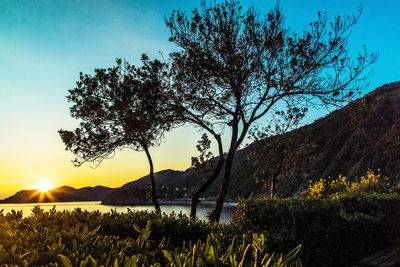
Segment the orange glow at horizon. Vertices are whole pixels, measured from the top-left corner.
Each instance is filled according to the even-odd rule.
[[[54,188],[53,182],[48,180],[50,179],[46,178],[42,178],[37,181],[34,187],[34,189],[36,189],[40,191],[41,193],[45,193],[50,190]]]
[[[135,151],[128,149],[118,151],[112,159],[105,160],[97,167],[93,169],[93,164],[87,163],[77,168],[70,161],[75,157],[71,152],[65,151],[65,147],[57,135],[57,129],[53,129],[45,139],[48,143],[40,142],[42,148],[36,147],[27,150],[28,144],[21,141],[17,142],[17,148],[10,145],[3,148],[7,157],[0,157],[0,200],[10,196],[22,190],[42,189],[42,179],[48,184],[47,189],[52,189],[64,186],[71,186],[77,189],[88,186],[92,187],[100,185],[108,187],[117,188],[149,174],[149,166],[145,153]],[[182,128],[166,134],[166,142],[159,147],[152,147],[151,151],[156,172],[167,169],[184,170],[190,167],[190,158],[198,153],[189,148],[195,148],[199,135],[195,129]],[[51,134],[55,136],[53,142]]]

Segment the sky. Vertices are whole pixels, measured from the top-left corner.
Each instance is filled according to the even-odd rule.
[[[98,185],[117,187],[148,174],[148,166],[145,154],[129,150],[117,151],[114,157],[104,161],[96,169],[88,163],[76,169],[71,162],[74,157],[64,146],[57,132],[60,128],[72,130],[78,123],[69,116],[69,104],[66,99],[69,89],[74,88],[80,72],[91,74],[95,68],[106,68],[114,65],[116,58],[124,58],[132,64],[139,64],[140,55],[145,52],[152,58],[160,58],[177,49],[173,44],[168,42],[169,32],[163,20],[174,9],[191,10],[200,5],[200,1],[185,0],[156,1],[146,0],[122,0],[118,1],[94,0],[43,1],[0,0],[0,179],[0,199],[13,194],[22,189],[32,189],[46,181],[54,187],[69,185],[77,188]],[[366,93],[383,84],[400,80],[400,23],[398,19],[400,4],[397,0],[363,0],[359,1],[345,0],[281,0],[280,4],[288,25],[294,30],[301,31],[316,17],[318,11],[326,10],[330,18],[338,14],[342,15],[356,13],[361,2],[363,10],[359,23],[353,28],[349,44],[353,53],[359,51],[364,43],[370,51],[379,52],[379,60],[373,67],[375,72]],[[195,147],[201,133],[190,127],[183,127],[168,133],[164,143],[159,147],[151,149],[156,171],[166,169],[184,170],[190,166],[190,157],[196,155]],[[241,1],[244,6],[253,5],[264,14],[275,5],[275,1],[263,0]],[[312,111],[305,120],[311,122],[327,112],[322,110]]]

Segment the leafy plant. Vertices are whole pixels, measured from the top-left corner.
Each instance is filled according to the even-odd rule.
[[[179,215],[167,216],[162,216],[156,213],[137,212],[120,213],[112,212],[103,214],[99,212],[89,212],[78,209],[72,212],[58,212],[54,209],[49,212],[45,212],[36,206],[33,215],[23,218],[13,215],[22,214],[14,211],[4,215],[0,213],[0,266],[62,266],[67,267],[74,266],[208,266],[212,265],[225,266],[245,266],[257,263],[261,266],[300,266],[301,262],[298,258],[299,246],[291,253],[286,256],[267,252],[267,244],[264,235],[253,235],[250,239],[243,235],[240,242],[236,236],[230,234],[226,235],[217,228],[213,229],[214,233],[205,234],[203,238],[195,240],[188,238],[184,242],[180,236],[174,241],[172,237],[178,233],[183,233],[183,238],[187,238],[189,232],[195,233],[194,225],[211,230],[210,226],[199,222],[193,222],[186,216]],[[116,235],[112,230],[119,230],[121,223],[128,223],[131,231],[127,237]],[[160,229],[165,227],[168,232],[164,237]],[[116,224],[110,227],[110,217]],[[226,246],[228,239],[233,236],[233,240]],[[103,228],[108,225],[106,235]],[[180,245],[175,244],[181,239]]]
[[[251,242],[247,242],[246,236],[244,234],[241,241],[237,241],[233,237],[232,242],[226,250],[223,248],[222,243],[223,235],[210,234],[205,242],[198,240],[196,244],[191,243],[184,245],[183,252],[179,251],[172,252],[165,250],[163,251],[164,255],[168,260],[170,266],[185,266],[189,267],[196,266],[232,266],[236,267],[251,266],[302,266],[298,254],[301,248],[301,244],[284,257],[283,255],[274,253],[268,253],[266,250],[266,244],[264,235],[253,234]]]

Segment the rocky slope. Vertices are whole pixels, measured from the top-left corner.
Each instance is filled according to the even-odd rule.
[[[23,190],[18,192],[14,195],[3,200],[0,200],[0,203],[29,203],[52,202],[61,202],[84,201],[99,201],[103,200],[105,196],[113,192],[116,189],[101,186],[91,187],[87,187],[76,189],[72,187],[66,186],[61,186],[63,187],[56,188],[43,193],[38,190]]]
[[[368,169],[376,170],[380,169],[382,173],[394,180],[400,180],[400,130],[400,82],[384,85],[361,98],[319,120],[288,135],[293,141],[294,147],[298,147],[297,156],[291,165],[288,179],[295,181],[296,189],[302,188],[309,179],[340,175],[353,176],[362,175]],[[286,194],[292,193],[291,188]]]
[[[381,172],[394,180],[400,180],[400,82],[395,82],[378,88],[365,96],[350,103],[342,109],[337,110],[307,126],[286,134],[282,138],[283,142],[295,149],[295,153],[283,167],[285,171],[278,177],[277,193],[281,196],[293,196],[306,187],[309,180],[341,174],[348,176],[362,175],[368,169],[376,170],[380,168]],[[269,161],[273,155],[270,143],[266,140],[261,140],[237,152],[234,162],[232,179],[229,190],[228,198],[234,200],[240,197],[246,197],[259,196],[265,194],[267,190],[254,179],[254,173],[259,168],[261,161]],[[182,192],[181,196],[188,194],[201,183],[201,176],[189,169],[183,172],[167,170],[156,173],[155,177],[161,197],[165,196],[166,187],[172,187],[179,191],[185,188],[188,193]],[[144,190],[150,185],[147,176],[140,179],[123,186],[105,198],[104,203],[111,204],[133,204],[138,200],[131,199],[137,190]],[[251,161],[247,156],[255,146],[264,151],[263,158]],[[215,182],[205,196],[217,196],[219,182]],[[150,203],[147,195],[142,193],[143,198],[138,202],[145,202]]]

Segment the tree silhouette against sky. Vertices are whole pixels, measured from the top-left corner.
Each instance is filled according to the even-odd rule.
[[[371,73],[365,69],[377,60],[377,55],[368,53],[365,46],[355,59],[350,55],[347,43],[351,28],[356,24],[361,14],[361,8],[357,15],[335,17],[332,22],[328,21],[326,13],[320,11],[316,20],[300,33],[293,32],[286,24],[278,5],[265,15],[261,14],[253,7],[243,11],[238,1],[224,1],[219,4],[206,5],[204,1],[199,9],[195,9],[189,14],[176,9],[165,22],[171,33],[170,41],[176,44],[180,51],[171,54],[173,77],[173,92],[192,105],[186,105],[192,114],[202,119],[205,125],[221,136],[223,131],[230,132],[230,140],[225,162],[222,180],[214,208],[210,214],[210,221],[218,221],[230,182],[233,159],[249,130],[256,122],[270,114],[275,106],[285,105],[291,109],[317,105],[339,105],[349,101],[364,87]]]
[[[143,67],[137,68],[127,63],[122,64],[121,60],[117,60],[117,67],[105,69],[95,69],[95,76],[81,74],[76,88],[69,90],[68,101],[74,104],[70,110],[72,117],[81,121],[79,127],[73,131],[59,130],[60,135],[68,150],[78,157],[73,161],[77,167],[88,161],[99,165],[103,160],[113,156],[117,149],[129,148],[138,151],[145,151],[148,160],[150,171],[149,176],[151,183],[151,199],[157,212],[161,212],[157,198],[154,177],[154,168],[152,159],[149,151],[150,147],[158,146],[162,140],[165,131],[171,130],[172,125],[173,113],[166,110],[163,89],[167,87],[161,83],[165,80],[163,70],[164,64],[157,60],[151,61],[143,54],[142,59]]]

